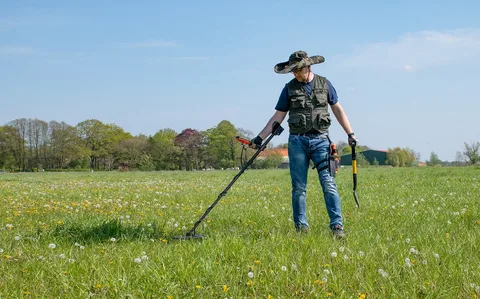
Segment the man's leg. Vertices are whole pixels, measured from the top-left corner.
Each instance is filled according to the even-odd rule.
[[[301,231],[308,228],[308,224],[306,214],[306,190],[309,161],[308,148],[308,138],[294,135],[289,136],[288,150],[290,171],[292,187],[292,200],[293,218],[296,229]]]
[[[318,173],[320,182],[324,195],[327,210],[330,220],[330,228],[333,229],[338,225],[343,228],[340,199],[334,179],[329,172],[328,167],[326,167]],[[328,139],[324,138],[317,139],[313,139],[311,143],[312,154],[312,158],[316,166],[320,161],[324,161],[317,166],[317,170],[325,166],[328,166],[329,160],[328,162],[329,149],[330,145]]]

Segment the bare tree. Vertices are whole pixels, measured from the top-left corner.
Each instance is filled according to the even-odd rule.
[[[463,153],[466,158],[467,158],[469,163],[473,165],[480,161],[480,142],[472,142],[469,146],[469,144],[465,142],[464,145],[465,145],[465,149]]]

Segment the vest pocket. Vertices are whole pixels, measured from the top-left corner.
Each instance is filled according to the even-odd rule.
[[[322,113],[318,114],[317,121],[318,125],[320,129],[328,129],[331,123],[331,118],[329,113],[327,111],[326,113]]]
[[[306,124],[306,119],[305,115],[295,114],[297,115],[291,115],[288,120],[288,121],[290,128],[295,129],[301,129],[305,128]]]
[[[328,98],[327,92],[324,88],[313,89],[312,95],[314,95],[314,99],[313,102],[314,104],[322,107],[327,105],[328,101],[327,96]]]
[[[291,97],[291,108],[304,108],[305,106],[305,97],[303,96],[298,96],[296,97]]]

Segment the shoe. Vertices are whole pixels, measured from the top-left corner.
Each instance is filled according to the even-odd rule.
[[[332,231],[334,238],[338,239],[342,239],[345,238],[345,234],[343,228],[343,227],[338,224],[332,228]]]
[[[309,227],[307,226],[296,226],[296,231],[299,233],[308,233],[309,231]]]

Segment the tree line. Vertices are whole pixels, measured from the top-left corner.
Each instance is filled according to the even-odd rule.
[[[115,124],[106,124],[94,119],[86,120],[74,126],[62,122],[52,121],[48,123],[42,120],[21,118],[13,120],[0,128],[0,168],[9,171],[24,171],[80,169],[106,170],[121,169],[156,170],[188,170],[212,168],[216,169],[240,167],[241,144],[234,137],[252,138],[253,133],[235,126],[226,120],[220,122],[216,127],[203,131],[188,128],[180,132],[168,128],[159,130],[152,136],[139,135],[133,136]],[[252,150],[248,150],[247,155],[252,155]]]

